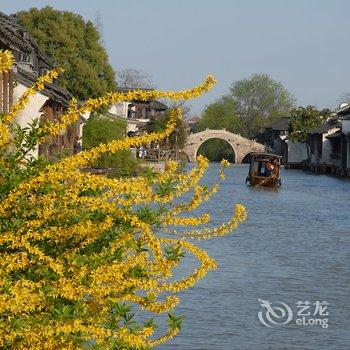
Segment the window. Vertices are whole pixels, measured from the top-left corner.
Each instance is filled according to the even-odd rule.
[[[259,162],[258,169],[258,176],[266,176],[264,177],[268,176],[268,174],[266,170],[266,163],[262,162]]]
[[[20,53],[19,61],[22,62],[24,62],[29,63],[30,61],[30,55],[25,53]]]
[[[134,106],[130,104],[128,105],[127,118],[135,118],[135,113]]]

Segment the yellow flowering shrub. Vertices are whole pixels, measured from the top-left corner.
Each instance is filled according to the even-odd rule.
[[[246,211],[243,205],[237,204],[231,219],[218,227],[208,228],[202,226],[210,222],[210,215],[206,214],[198,217],[188,214],[218,190],[218,184],[210,188],[199,183],[209,164],[205,157],[198,157],[197,165],[187,173],[179,173],[176,162],[169,162],[164,173],[154,176],[113,179],[81,172],[79,168],[89,165],[106,152],[115,152],[166,138],[172,131],[177,119],[181,117],[181,109],[172,110],[168,126],[161,132],[111,142],[66,158],[54,164],[46,165],[29,155],[37,145],[78,119],[80,114],[117,101],[140,100],[162,97],[174,99],[188,99],[198,96],[212,87],[214,80],[210,75],[200,86],[179,92],[151,91],[116,92],[97,99],[91,99],[81,106],[72,100],[69,110],[58,122],[42,124],[35,120],[28,128],[21,129],[12,120],[33,95],[59,74],[58,70],[45,75],[20,98],[9,114],[0,117],[0,349],[148,349],[168,340],[179,332],[182,320],[170,312],[179,302],[178,292],[192,286],[210,270],[216,267],[215,261],[204,251],[191,242],[192,238],[203,239],[226,234],[246,219]],[[132,311],[134,307],[157,314],[168,313],[168,332],[156,336],[152,319],[142,323],[134,323]],[[183,254],[191,254],[198,259],[198,267],[183,279],[174,279],[173,269],[182,262]],[[8,70],[9,52],[0,51],[0,71]],[[187,200],[182,199],[185,193],[191,193]]]
[[[3,50],[0,55],[0,58],[1,72],[6,72],[10,71],[13,65],[14,61],[14,57],[11,51],[7,50]]]

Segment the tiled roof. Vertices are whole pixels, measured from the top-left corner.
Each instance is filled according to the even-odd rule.
[[[341,123],[337,120],[336,120],[333,119],[328,121],[322,125],[314,128],[309,131],[308,133],[311,134],[320,134],[325,133],[334,128],[341,128]]]
[[[62,88],[55,84],[51,84],[45,83],[45,89],[39,92],[46,96],[53,99],[53,100],[58,102],[67,107],[72,96],[68,91]],[[14,72],[14,79],[18,82],[28,87],[32,85],[37,79],[36,75],[25,70],[19,67],[18,67],[16,72]]]
[[[53,67],[53,65],[40,49],[35,41],[27,31],[23,27],[18,24],[15,16],[8,16],[0,11],[0,43],[10,48],[10,50],[17,52],[24,52],[28,54],[35,53],[40,59],[42,61],[46,63],[48,67]],[[45,89],[40,92],[44,95],[51,98],[65,106],[67,106],[72,97],[70,93],[64,89],[53,83],[54,84],[45,84]],[[14,72],[14,80],[26,86],[30,86],[37,80],[38,76],[18,66]]]
[[[150,103],[150,107],[156,110],[166,110],[169,108],[166,105],[156,100],[151,100]]]
[[[291,121],[291,117],[284,117],[276,121],[270,123],[264,126],[264,128],[268,128],[274,130],[280,131],[284,131],[288,130],[290,121]]]
[[[0,11],[0,41],[14,51],[20,51],[28,53],[35,52],[39,56],[41,60],[47,64],[52,67],[52,63],[50,61],[43,53],[39,48],[36,42],[31,36],[23,27],[18,24],[15,16],[8,16]]]
[[[340,137],[342,134],[340,130],[337,131],[327,136],[325,137],[329,139]]]
[[[341,116],[345,115],[350,114],[350,104],[348,104],[342,107],[337,109],[336,112],[337,115]]]

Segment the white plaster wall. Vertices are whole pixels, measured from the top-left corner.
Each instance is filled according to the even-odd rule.
[[[306,145],[302,143],[298,142],[294,142],[287,140],[288,148],[288,162],[291,163],[299,163],[307,159],[307,154]]]
[[[114,115],[116,115],[116,107],[117,106],[113,105],[109,108],[108,112]]]
[[[120,102],[113,105],[109,108],[109,113],[113,114],[115,116],[127,119],[127,123],[126,132],[137,132],[138,130],[138,122],[134,119],[128,119],[127,117],[128,107],[130,103],[131,102]]]
[[[109,110],[109,114],[110,113],[120,117],[127,118],[127,113],[129,102],[120,102],[111,106]]]
[[[77,131],[78,135],[78,139],[77,142],[82,148],[82,143],[83,131],[84,125],[87,123],[85,122],[81,119],[78,123]]]
[[[89,111],[84,112],[81,116],[81,117],[85,119],[86,121],[90,118],[91,114]]]
[[[20,111],[14,120],[17,123],[22,127],[26,127],[30,123],[36,118],[40,118],[42,114],[40,111],[41,108],[48,99],[49,98],[39,93],[37,93],[30,98],[29,102],[24,109]],[[28,88],[21,84],[18,84],[14,89],[14,104]],[[36,158],[38,157],[38,146],[32,153],[30,154]]]
[[[78,120],[77,129],[77,134],[78,138],[77,143],[82,147],[83,130],[85,125],[89,118],[90,118],[91,114],[91,113],[87,111],[82,114],[80,119]]]
[[[326,135],[323,135],[322,152],[322,156],[321,161],[322,163],[326,163],[328,164],[332,161],[330,157],[331,151],[332,153],[331,141],[324,136]]]
[[[127,133],[131,131],[132,132],[137,132],[138,130],[138,124],[136,122],[132,122],[128,120],[127,123],[126,131]]]
[[[322,156],[320,160],[320,163],[324,163],[329,164],[333,162],[334,164],[334,160],[331,159],[330,156],[332,152],[331,141],[325,137],[329,135],[330,135],[340,130],[339,129],[338,127],[330,129],[326,134],[325,132],[322,136]]]

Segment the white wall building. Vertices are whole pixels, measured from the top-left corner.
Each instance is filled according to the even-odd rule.
[[[36,118],[40,120],[42,113],[41,109],[44,104],[48,99],[48,97],[41,94],[37,92],[35,95],[31,97],[29,101],[24,110],[19,111],[19,112],[14,120],[14,122],[19,124],[22,128],[26,127],[33,122]],[[13,88],[13,94],[14,104],[20,98],[25,91],[26,91],[27,87],[19,83]],[[32,151],[30,155],[34,157],[34,158],[38,158],[39,154],[39,148],[40,147],[36,146],[35,150]]]
[[[289,165],[291,166],[300,164],[308,158],[306,146],[304,143],[298,142],[294,142],[287,139],[286,141],[288,148],[288,153],[287,160]]]
[[[342,136],[342,141],[343,145],[342,150],[342,169],[344,173],[348,176],[350,176],[350,104],[342,104],[338,110],[337,113],[338,116],[341,124]]]

